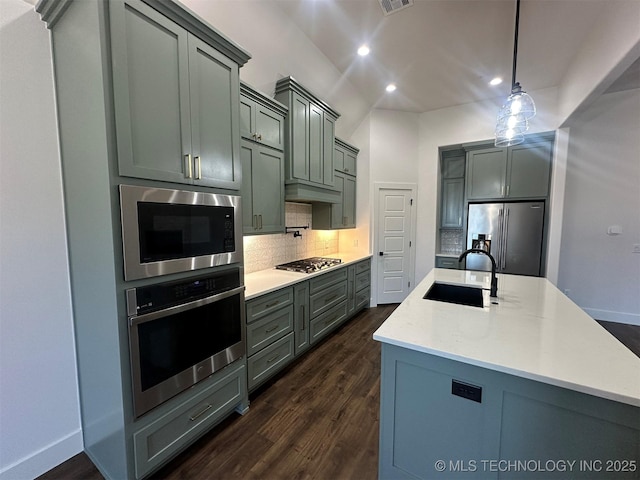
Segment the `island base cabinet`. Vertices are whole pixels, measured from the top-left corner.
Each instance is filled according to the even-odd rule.
[[[439,479],[458,478],[507,479],[534,478],[557,479],[575,478],[640,479],[640,408],[563,388],[383,343],[382,352],[379,479]],[[480,388],[482,393],[474,399],[464,397]],[[454,380],[463,387],[454,389]]]
[[[138,429],[133,435],[135,466],[135,475],[138,480],[165,463],[198,437],[206,432],[215,424],[235,409],[245,410],[247,406],[247,393],[245,360],[231,365],[221,372],[218,380],[165,414],[155,419]]]

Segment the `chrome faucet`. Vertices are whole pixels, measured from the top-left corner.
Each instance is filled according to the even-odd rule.
[[[492,262],[491,283],[490,297],[497,297],[497,281],[496,270],[497,266],[494,257],[490,253],[485,250],[481,249],[472,248],[465,251],[459,256],[458,261],[462,262],[469,253],[473,253],[484,254],[488,256]]]

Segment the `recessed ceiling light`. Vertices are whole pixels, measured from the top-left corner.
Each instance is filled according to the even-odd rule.
[[[503,80],[499,77],[494,77],[489,83],[490,85],[495,86],[501,84]]]
[[[357,51],[358,55],[363,56],[365,56],[369,54],[370,52],[370,50],[368,46],[367,45],[363,45],[359,47]]]
[[[397,87],[396,86],[396,85],[392,83],[386,86],[386,90],[387,92],[391,92],[395,91]]]

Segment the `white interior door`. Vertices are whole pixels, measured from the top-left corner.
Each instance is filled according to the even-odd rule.
[[[377,261],[377,304],[398,303],[404,300],[411,288],[412,273],[411,262],[413,193],[413,189],[402,189],[380,188],[378,192],[377,249],[375,253]]]

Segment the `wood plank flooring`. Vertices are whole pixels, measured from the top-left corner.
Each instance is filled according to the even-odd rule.
[[[609,333],[615,337],[637,356],[640,357],[640,326],[598,320],[598,323],[606,329]]]
[[[244,416],[234,414],[152,476],[153,480],[164,479],[269,479],[355,479],[377,479],[380,370],[380,345],[372,339],[372,334],[398,305],[387,305],[363,311],[271,382],[252,394],[249,413]],[[40,480],[97,480],[103,478],[83,452],[41,476]]]

